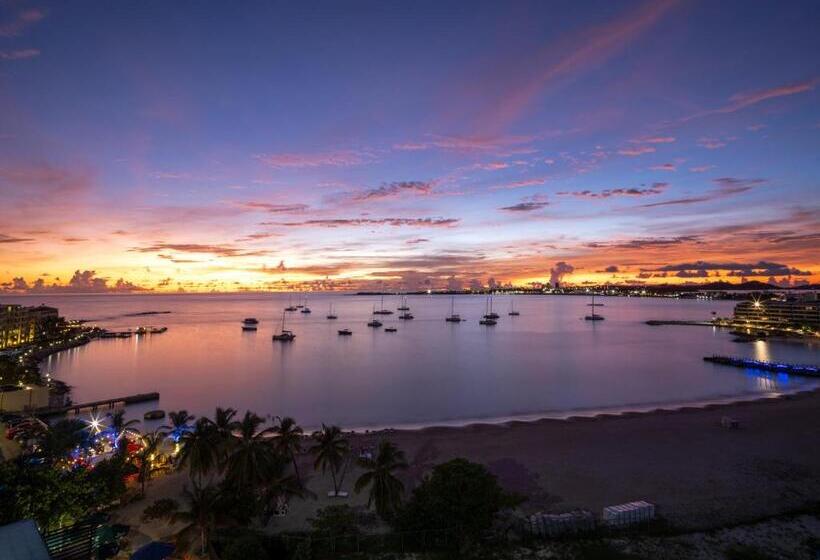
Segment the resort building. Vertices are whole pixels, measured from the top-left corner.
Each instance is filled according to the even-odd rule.
[[[58,319],[58,309],[45,306],[29,307],[13,304],[0,304],[0,350],[12,348],[34,341],[38,336],[44,332],[47,326]]]
[[[762,327],[782,327],[820,329],[820,301],[816,293],[802,299],[744,301],[737,304],[734,311],[734,317],[736,321]]]

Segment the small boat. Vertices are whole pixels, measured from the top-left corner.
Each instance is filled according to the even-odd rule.
[[[164,410],[152,410],[144,413],[144,420],[156,420],[164,418],[166,414]]]
[[[292,296],[293,295],[289,296],[289,300],[288,307],[285,308],[285,311],[290,312],[294,312],[298,310],[298,307],[293,305],[292,300]]]
[[[397,332],[397,328],[395,327],[388,327],[384,329],[384,332],[394,333]]]
[[[519,316],[520,312],[514,309],[514,301],[515,300],[511,299],[510,304],[510,310],[508,314],[510,316]]]
[[[400,317],[397,318],[404,320],[410,320],[414,319],[414,316],[409,312],[405,312],[398,316]]]
[[[272,335],[272,340],[277,341],[285,341],[289,342],[295,340],[295,334],[291,331],[287,330],[283,330],[280,334],[276,334]]]
[[[304,304],[300,306],[301,308],[301,313],[306,314],[310,314],[311,312],[310,308],[307,305],[307,298],[305,298],[304,303]]]
[[[397,309],[397,310],[402,311],[409,311],[410,308],[407,304],[407,297],[405,294],[403,297],[402,295],[402,300],[401,304]]]
[[[255,318],[245,318],[243,321],[244,324],[258,324],[259,321]]]
[[[295,340],[295,334],[291,331],[285,329],[285,312],[284,310],[282,316],[282,320],[281,333],[272,335],[272,340],[275,341],[289,342]]]
[[[376,310],[374,305],[374,307],[373,314],[380,315],[392,315],[393,311],[384,308],[384,297],[382,294],[381,299],[381,305],[379,310]]]
[[[448,322],[461,323],[462,319],[459,314],[454,313],[454,297],[451,297],[451,312],[449,316],[445,318],[445,321]]]
[[[243,331],[256,331],[257,329],[257,325],[255,324],[244,324],[243,322],[242,327],[241,327]]]
[[[500,316],[492,310],[492,296],[487,298],[486,310],[485,308],[486,313],[482,318],[487,319],[496,320],[500,318]]]
[[[494,319],[488,318],[484,318],[479,321],[479,324],[489,326],[493,326],[497,324],[497,321]]]
[[[595,304],[595,294],[593,290],[592,297],[592,303],[587,304],[592,307],[592,313],[589,315],[587,315],[583,318],[588,321],[600,321],[605,319],[603,316],[595,313],[595,307],[603,305],[601,304]]]
[[[325,317],[329,320],[334,320],[338,318],[333,312],[333,305],[334,304],[330,303],[328,315]]]
[[[367,326],[370,327],[377,328],[382,326],[382,323],[379,321],[375,319],[367,323]]]
[[[348,336],[352,335],[352,331],[350,329],[344,328],[346,329],[342,329],[338,330],[338,335],[343,336]]]

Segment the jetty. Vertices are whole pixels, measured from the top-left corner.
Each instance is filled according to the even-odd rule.
[[[86,411],[95,412],[101,409],[108,410],[131,404],[134,404],[159,400],[160,396],[158,392],[150,392],[122,397],[88,402],[55,407],[48,407],[36,409],[32,411],[32,415],[47,417],[72,413],[76,415]]]
[[[811,365],[781,363],[764,361],[743,358],[714,355],[704,357],[703,360],[709,362],[736,367],[754,369],[778,373],[784,373],[811,377],[820,378],[820,367]]]
[[[648,320],[644,323],[651,326],[673,325],[694,326],[724,326],[712,321],[698,321],[676,320]]]

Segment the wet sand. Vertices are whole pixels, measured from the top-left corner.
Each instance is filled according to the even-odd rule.
[[[527,495],[526,511],[564,511],[583,507],[597,513],[605,506],[640,499],[656,503],[660,514],[680,528],[707,528],[779,514],[820,502],[820,390],[785,397],[695,408],[582,418],[510,423],[506,425],[476,425],[458,428],[431,428],[412,431],[388,431],[354,436],[354,448],[386,437],[403,449],[412,465],[406,481],[412,487],[431,466],[459,456],[488,465],[506,488]],[[723,429],[721,420],[725,415],[739,420],[740,429]]]

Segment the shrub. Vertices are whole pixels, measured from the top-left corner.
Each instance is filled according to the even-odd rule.
[[[498,511],[505,508],[514,506],[521,502],[521,497],[505,492],[499,485],[495,476],[482,465],[470,462],[465,459],[456,459],[434,467],[433,472],[414,490],[410,499],[400,511],[396,521],[396,527],[403,531],[439,531],[443,529],[455,529],[461,538],[476,538],[491,527]]]
[[[150,521],[156,519],[168,518],[173,513],[177,511],[179,507],[179,503],[175,500],[170,498],[162,498],[154,501],[154,503],[146,507],[143,512],[142,517],[142,521]]]

